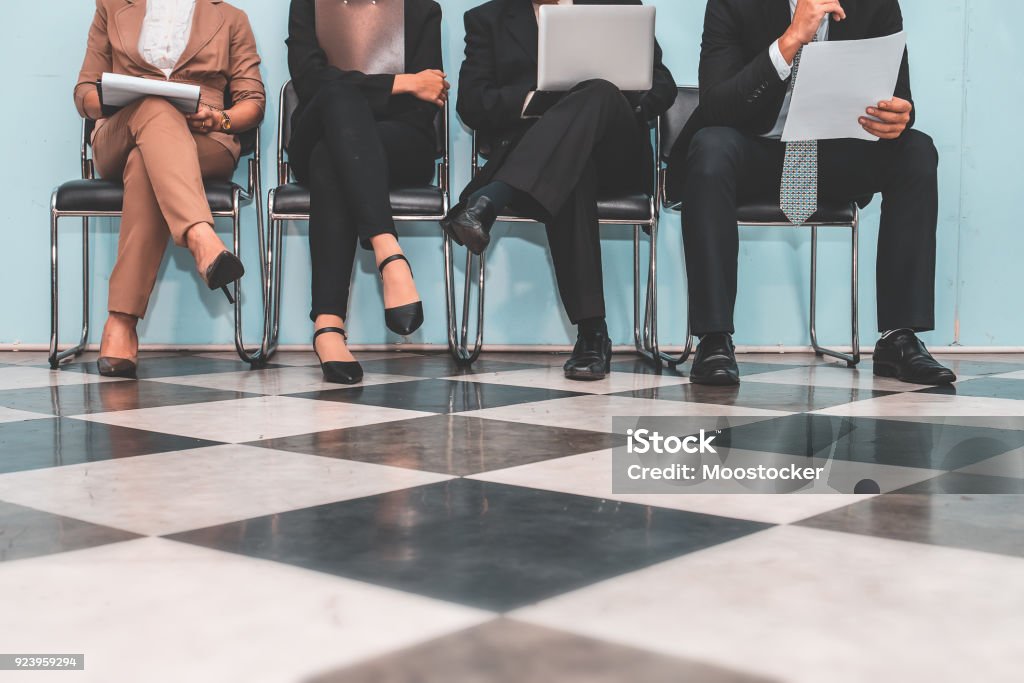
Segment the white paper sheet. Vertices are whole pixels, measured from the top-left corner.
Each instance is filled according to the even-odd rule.
[[[879,139],[863,129],[858,121],[868,107],[893,97],[906,44],[906,34],[902,32],[886,37],[874,39],[812,43],[803,48],[790,110],[782,136],[783,141],[796,141],[852,138],[873,141]]]
[[[200,97],[200,90],[199,86],[154,79],[147,79],[111,73],[104,73],[101,78],[102,104],[109,107],[124,107],[146,96],[156,96],[164,98],[185,114],[197,113]]]

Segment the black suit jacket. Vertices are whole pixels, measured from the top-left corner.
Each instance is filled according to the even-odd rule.
[[[534,122],[520,117],[528,92],[536,89],[537,81],[539,31],[531,0],[491,0],[465,13],[466,55],[461,68],[457,107],[461,119],[467,126],[480,132],[495,145],[492,156],[485,170],[466,191],[471,191],[491,177],[502,162],[504,157]],[[641,96],[638,103],[640,120],[650,122],[666,111],[674,102],[677,92],[674,78],[662,62],[661,46],[656,46],[653,88]],[[575,0],[578,5],[640,5],[642,0]]]
[[[769,55],[769,48],[786,30],[792,21],[789,0],[708,0],[706,11],[699,69],[700,104],[673,147],[668,176],[668,196],[680,197],[686,157],[692,137],[703,127],[718,126],[732,127],[755,135],[764,135],[772,130],[778,119],[789,82],[780,80]],[[898,0],[841,0],[847,18],[840,22],[830,19],[829,41],[864,39],[888,36],[903,30],[903,20]],[[905,52],[894,95],[912,102],[908,57]]]
[[[305,106],[325,81],[342,80],[358,87],[366,96],[377,119],[405,122],[423,131],[434,139],[434,121],[438,111],[436,106],[410,95],[392,95],[394,74],[367,74],[357,71],[343,71],[328,64],[328,60],[317,39],[314,0],[292,0],[289,19],[288,60],[291,77],[300,102],[293,118],[297,120]],[[442,59],[441,26],[442,14],[440,5],[433,0],[405,0],[405,35],[406,73],[416,73],[429,69],[443,70]]]

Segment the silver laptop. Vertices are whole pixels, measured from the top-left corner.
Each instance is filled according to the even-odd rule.
[[[653,83],[656,8],[651,6],[619,5],[585,5],[575,6],[541,5],[540,10],[538,70],[538,91],[564,92],[587,80],[600,78],[611,82],[624,92],[650,91]]]

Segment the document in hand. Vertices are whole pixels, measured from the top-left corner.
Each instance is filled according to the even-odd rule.
[[[887,37],[873,39],[810,43],[803,48],[788,118],[782,136],[784,142],[852,138],[874,141],[878,138],[864,130],[858,122],[859,117],[866,116],[866,108],[893,97],[906,44],[906,33],[900,32]]]
[[[188,114],[197,113],[200,99],[200,86],[151,79],[147,79],[110,73],[103,73],[100,83],[101,103],[106,114],[124,107],[144,97],[155,96],[164,98],[182,112]]]

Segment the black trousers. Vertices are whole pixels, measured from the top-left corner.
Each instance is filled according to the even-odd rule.
[[[830,140],[819,143],[819,196],[826,200],[847,201],[882,193],[882,204],[876,268],[877,314],[880,331],[905,328],[922,331],[934,329],[934,287],[938,192],[937,187],[938,155],[930,136],[912,129],[893,141]],[[737,287],[738,235],[736,212],[739,201],[778,199],[786,144],[750,135],[728,127],[709,127],[698,132],[689,147],[682,203],[683,232],[689,287],[691,327],[695,336],[715,332],[734,332],[733,316]]]
[[[427,184],[434,174],[435,142],[413,126],[399,122],[376,120],[366,98],[356,87],[340,82],[331,82],[324,85],[307,105],[294,123],[289,150],[289,160],[298,180],[309,188],[311,196],[309,231],[312,271],[312,301],[311,320],[324,313],[347,318],[349,293],[357,243],[368,249],[372,237],[382,234],[396,234],[389,197],[389,188]]]
[[[561,299],[569,318],[574,324],[581,320],[605,316],[600,237],[597,210],[597,197],[610,191],[643,191],[648,130],[638,120],[625,96],[611,82],[596,80],[581,84],[545,113],[523,136],[494,176],[494,180],[504,182],[528,196],[536,206],[515,208],[541,220],[545,223]]]

